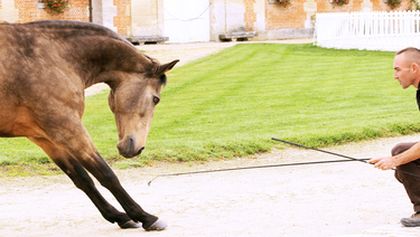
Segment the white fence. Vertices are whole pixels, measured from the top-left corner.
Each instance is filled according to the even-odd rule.
[[[320,13],[316,15],[315,34],[315,44],[321,47],[345,49],[364,49],[373,50],[394,51],[402,49],[406,47],[415,47],[420,48],[420,11],[402,11],[400,12],[360,12],[338,13]]]

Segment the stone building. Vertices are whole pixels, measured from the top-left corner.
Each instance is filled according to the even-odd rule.
[[[17,22],[25,22],[44,19],[57,19],[87,21],[92,21],[106,26],[125,36],[168,36],[170,41],[175,42],[208,41],[214,41],[219,39],[219,35],[239,31],[249,31],[257,33],[256,39],[275,39],[311,36],[312,32],[314,16],[317,12],[372,11],[406,10],[411,8],[412,0],[402,0],[401,4],[392,10],[383,0],[350,0],[344,5],[333,4],[331,0],[289,0],[288,5],[281,4],[282,0],[69,0],[69,7],[61,14],[50,14],[46,11],[44,2],[50,0],[0,0],[0,21]]]
[[[38,20],[70,20],[83,21],[87,22],[92,21],[99,24],[102,24],[114,30],[123,35],[129,35],[131,31],[131,23],[130,0],[69,0],[68,6],[63,13],[57,14],[51,14],[46,8],[46,4],[47,0],[0,0],[0,21],[15,22],[26,22]]]

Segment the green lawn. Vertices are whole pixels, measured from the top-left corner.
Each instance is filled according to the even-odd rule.
[[[392,65],[393,53],[364,51],[323,49],[308,45],[246,44],[233,47],[217,54],[177,68],[168,74],[168,83],[161,97],[161,102],[157,108],[145,151],[140,158],[128,160],[118,156],[116,148],[117,135],[112,114],[107,107],[107,92],[88,98],[84,121],[94,140],[101,154],[119,168],[139,166],[149,163],[153,160],[184,161],[228,158],[269,151],[273,147],[281,145],[269,140],[273,136],[313,146],[326,146],[341,143],[416,132],[420,132],[420,125],[414,89],[403,91],[393,77]],[[0,166],[9,173],[43,173],[55,168],[38,148],[23,139],[2,139],[0,141]]]

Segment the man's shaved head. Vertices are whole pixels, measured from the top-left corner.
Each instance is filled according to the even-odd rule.
[[[417,88],[419,87],[420,79],[420,50],[414,47],[410,47],[404,49],[397,52],[394,58],[394,78],[399,81],[401,86],[405,89],[409,87],[409,86],[413,86]]]
[[[415,63],[419,65],[420,65],[420,50],[416,48],[412,47],[408,47],[408,48],[403,49],[397,52],[396,55],[400,55],[403,56],[403,57],[407,63],[412,64],[410,63]]]

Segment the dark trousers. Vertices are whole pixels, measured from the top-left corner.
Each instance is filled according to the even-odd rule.
[[[396,169],[395,176],[399,182],[400,181],[403,185],[411,201],[414,206],[414,212],[420,212],[420,163],[420,159],[416,160],[408,163],[397,167]],[[400,143],[393,148],[391,152],[393,156],[401,153],[413,146],[413,145],[417,143]],[[418,177],[408,174],[409,173],[416,174]],[[419,156],[420,157],[420,153]]]

